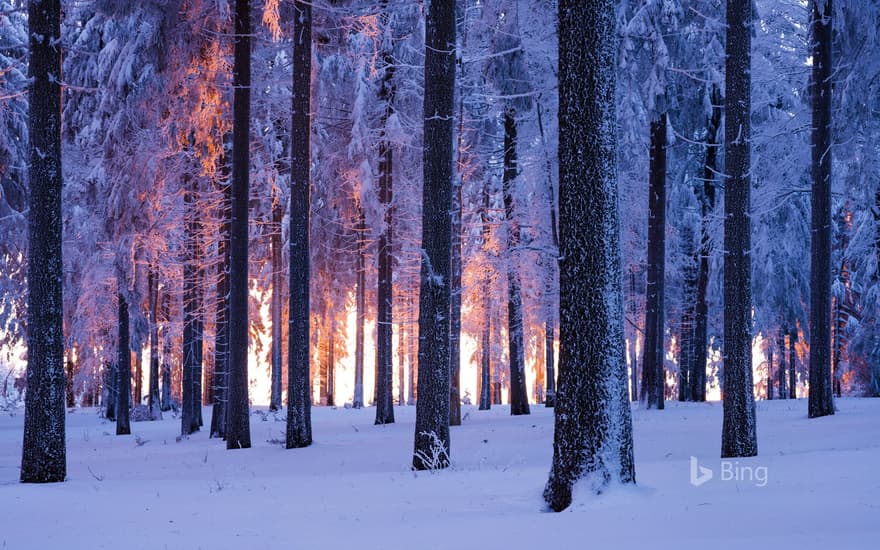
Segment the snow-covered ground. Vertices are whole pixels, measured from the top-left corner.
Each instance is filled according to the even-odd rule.
[[[439,473],[409,472],[415,407],[396,408],[397,425],[373,426],[374,410],[312,409],[315,444],[308,449],[284,450],[284,416],[255,412],[252,418],[253,449],[230,451],[203,432],[177,442],[180,421],[167,415],[165,421],[133,423],[133,435],[116,437],[114,425],[100,419],[94,409],[72,411],[67,418],[68,482],[46,486],[18,484],[23,413],[0,418],[0,548],[181,548],[505,548],[703,548],[770,548],[877,549],[880,545],[880,400],[842,399],[836,416],[808,421],[805,400],[758,402],[759,457],[720,464],[721,403],[689,404],[668,403],[667,411],[634,411],[638,488],[615,488],[599,498],[577,493],[575,506],[560,514],[545,513],[541,495],[550,462],[553,420],[552,411],[533,405],[531,417],[510,417],[506,406],[483,412],[465,406],[463,426],[452,429],[453,468]],[[710,468],[714,478],[698,487],[690,483],[692,456],[696,456],[695,472]]]

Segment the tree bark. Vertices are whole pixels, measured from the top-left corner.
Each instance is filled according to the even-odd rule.
[[[714,183],[717,171],[718,132],[721,124],[721,93],[717,85],[713,85],[710,93],[711,113],[707,122],[707,143],[702,185],[702,192],[698,193],[701,209],[701,246],[699,254],[699,266],[694,324],[694,349],[693,372],[689,379],[691,386],[690,394],[694,401],[702,402],[706,401],[706,376],[708,348],[708,308],[707,293],[710,271],[711,238],[709,232],[709,218],[715,209],[715,187]]]
[[[808,416],[812,418],[834,414],[831,372],[831,270],[830,266],[831,250],[831,188],[832,158],[831,144],[832,44],[832,0],[811,0],[812,69],[810,87],[812,111],[812,159],[811,174],[812,184],[811,279],[810,306],[810,340]]]
[[[149,382],[149,395],[148,402],[151,420],[162,420],[159,390],[159,347],[158,324],[158,274],[154,265],[150,265],[148,276],[148,295],[150,330],[150,359]]]
[[[751,264],[750,193],[750,144],[751,33],[753,28],[752,0],[728,0],[727,9],[725,132],[725,161],[726,167],[724,235],[724,345],[722,458],[756,456],[757,452],[755,409],[752,376]]]
[[[778,339],[775,345],[778,346],[779,363],[777,373],[778,393],[779,399],[787,399],[786,378],[787,369],[786,366],[786,358],[785,337],[784,328],[779,328]]]
[[[201,270],[199,248],[199,225],[198,221],[196,191],[194,187],[186,189],[184,199],[186,211],[186,260],[183,267],[183,369],[181,435],[188,435],[198,431],[200,427],[202,338],[201,333],[201,282],[198,274]],[[185,177],[185,185],[190,185],[189,179]]]
[[[555,419],[553,464],[543,496],[553,511],[560,511],[571,505],[573,484],[582,479],[591,492],[600,493],[610,484],[635,483],[631,416],[628,398],[624,338],[622,284],[618,202],[616,116],[615,104],[618,39],[615,0],[587,3],[576,0],[559,1],[559,54],[560,264],[560,367]]]
[[[272,270],[272,293],[270,305],[271,322],[272,326],[271,333],[272,340],[271,344],[270,411],[279,411],[282,407],[282,353],[283,345],[282,340],[283,286],[282,247],[281,237],[282,223],[285,207],[277,200],[272,209],[272,222],[270,232],[270,250]]]
[[[797,399],[797,354],[796,350],[797,334],[797,329],[796,326],[789,334],[789,399]]]
[[[386,106],[381,120],[382,136],[379,145],[379,198],[384,212],[383,225],[378,244],[377,321],[377,360],[376,411],[375,424],[394,423],[393,395],[393,258],[392,237],[393,209],[392,205],[393,191],[393,147],[387,136],[387,124],[394,111],[395,86],[394,81],[394,61],[392,49],[393,37],[390,21],[388,1],[383,0],[381,11],[381,21],[385,35],[382,56],[384,67],[384,73],[379,95],[379,100]]]
[[[251,448],[249,415],[248,388],[248,286],[249,148],[251,63],[250,55],[251,29],[249,0],[236,0],[234,18],[233,113],[233,160],[230,241],[229,373],[227,423],[227,449]]]
[[[413,468],[418,470],[444,468],[449,465],[450,439],[449,435],[450,373],[449,321],[451,274],[451,224],[453,171],[453,106],[456,76],[455,71],[456,45],[455,0],[434,0],[427,5],[425,36],[425,83],[423,117],[424,121],[422,254],[420,276],[418,373],[418,396],[414,440]]]
[[[116,435],[127,435],[131,434],[130,423],[131,373],[131,357],[128,304],[121,290],[118,294],[118,331],[117,354],[118,368],[117,372]],[[121,289],[123,283],[122,278],[118,278],[117,283]]]
[[[523,310],[521,290],[521,282],[516,259],[519,255],[516,249],[520,246],[520,228],[515,216],[513,190],[518,174],[517,145],[517,129],[513,109],[507,108],[504,114],[505,135],[504,140],[504,171],[502,180],[505,217],[507,224],[507,243],[508,261],[507,268],[508,290],[508,336],[510,379],[510,405],[511,415],[519,415],[530,414],[525,373]]]
[[[230,343],[229,336],[229,275],[231,255],[231,209],[232,187],[228,172],[229,165],[225,157],[221,165],[223,172],[221,180],[223,199],[220,208],[221,220],[217,254],[219,258],[215,319],[215,348],[213,382],[212,418],[210,436],[225,439],[226,435],[229,388]]]
[[[665,389],[664,346],[665,309],[664,301],[665,255],[666,161],[666,114],[664,113],[650,123],[650,152],[649,219],[647,253],[647,292],[645,334],[645,346],[643,370],[643,391],[645,398],[645,404],[648,409],[664,409]]]
[[[28,225],[27,372],[24,431],[20,480],[27,483],[62,482],[66,476],[65,415],[64,401],[65,387],[63,329],[62,217],[61,86],[62,64],[60,42],[61,5],[59,0],[28,0],[28,16],[30,53],[28,67],[30,82],[28,127],[30,136],[28,147],[30,166]]]
[[[310,226],[311,142],[312,11],[311,4],[302,0],[296,0],[294,5],[293,76],[291,154],[290,225],[289,316],[288,412],[286,445],[287,449],[306,447],[312,444],[311,409],[310,347],[310,247],[309,230]]]
[[[366,314],[365,295],[366,289],[365,242],[366,228],[365,213],[362,206],[358,206],[358,220],[356,228],[357,247],[356,286],[356,326],[355,349],[355,376],[354,391],[352,403],[353,408],[359,409],[364,407],[364,374],[365,320]]]

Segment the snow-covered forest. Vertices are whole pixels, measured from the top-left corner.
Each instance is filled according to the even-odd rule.
[[[0,528],[0,547],[51,547],[96,547],[130,534],[140,545],[243,547],[286,540],[270,514],[252,523],[224,511],[186,535],[148,530],[158,508],[211,515],[216,506],[281,507],[302,490],[316,505],[271,513],[305,520],[291,529],[293,546],[335,547],[342,542],[380,548],[442,511],[455,511],[427,547],[476,544],[489,548],[588,539],[643,544],[670,522],[690,523],[696,540],[722,540],[727,522],[690,520],[690,506],[716,502],[715,514],[768,523],[746,539],[870,548],[866,517],[880,487],[866,466],[879,458],[880,326],[880,4],[865,0],[0,0],[0,412],[0,517],[23,518]],[[51,497],[75,509],[83,502],[113,517],[132,505],[125,529],[105,539],[90,531],[82,509],[39,544],[24,528],[44,498],[18,482],[64,482]],[[796,533],[773,532],[773,505],[802,518]],[[764,485],[737,475],[730,487],[721,482],[729,465],[771,474]],[[693,494],[697,459],[713,467],[717,484]],[[619,514],[647,517],[662,506],[670,515],[641,522],[644,533],[627,533]],[[828,497],[835,521],[858,525],[838,540],[819,499]],[[579,513],[555,526],[531,515],[546,509]],[[818,467],[837,472],[802,499]],[[594,533],[578,533],[591,514],[598,514]],[[266,490],[267,500],[229,495]],[[485,532],[473,514],[492,514]],[[402,513],[399,525],[380,515]]]

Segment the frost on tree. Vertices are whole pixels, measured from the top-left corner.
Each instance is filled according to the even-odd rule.
[[[290,235],[289,311],[288,406],[286,445],[288,449],[308,446],[312,443],[311,422],[311,411],[309,299],[310,266],[309,247],[310,173],[310,151],[311,109],[310,105],[312,40],[312,17],[311,4],[297,0],[294,10],[292,136],[291,144]]]
[[[617,32],[614,1],[606,0],[589,6],[577,0],[562,0],[559,5],[559,42],[560,278],[560,354],[553,461],[544,496],[551,509],[558,512],[571,505],[573,485],[581,479],[594,492],[601,492],[611,483],[634,483],[632,424],[628,399],[624,341],[621,265],[617,187],[617,148],[615,107]]]
[[[28,223],[28,280],[27,335],[28,353],[24,432],[20,478],[22,482],[61,482],[66,478],[65,416],[65,383],[62,314],[62,229],[61,202],[62,182],[61,149],[61,89],[58,77],[61,73],[60,27],[61,9],[59,0],[30,1],[28,5],[29,42],[30,46],[29,75],[30,79],[29,134],[30,185]]]
[[[724,274],[724,343],[722,457],[745,457],[757,455],[756,424],[752,377],[751,224],[749,215],[751,176],[750,148],[751,144],[750,112],[751,104],[751,60],[752,0],[729,0],[727,4],[725,123],[724,135],[725,149],[725,160]]]
[[[234,89],[233,112],[233,155],[230,244],[229,309],[229,358],[227,428],[227,449],[249,448],[251,444],[249,418],[248,385],[248,237],[250,86],[251,76],[250,53],[250,36],[251,30],[249,0],[236,0],[234,17],[235,23],[233,82]]]
[[[810,88],[810,97],[812,108],[812,164],[811,168],[812,190],[812,206],[810,312],[810,342],[808,416],[812,418],[834,414],[831,374],[831,194],[832,176],[831,121],[832,67],[832,0],[810,0],[812,56],[813,61]]]
[[[454,98],[456,34],[455,23],[455,0],[434,0],[428,5],[425,34],[425,69],[423,171],[423,217],[419,304],[418,393],[415,429],[413,467],[418,470],[448,467],[450,442],[449,435],[450,382],[449,339],[452,186],[453,172],[453,102]]]

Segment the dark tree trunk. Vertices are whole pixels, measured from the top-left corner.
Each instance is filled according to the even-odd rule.
[[[142,382],[143,374],[142,370],[143,357],[141,348],[139,344],[134,351],[135,356],[134,367],[134,390],[133,405],[136,406],[142,404]]]
[[[490,410],[492,403],[491,356],[491,315],[490,311],[491,303],[490,290],[491,272],[487,266],[482,276],[481,285],[483,323],[482,324],[480,348],[481,352],[480,369],[480,383],[479,410]],[[485,253],[489,255],[489,244],[491,227],[489,214],[490,204],[490,179],[486,178],[483,185],[482,194],[482,202],[480,214],[481,220],[481,244]]]
[[[234,17],[233,114],[233,169],[231,206],[229,300],[229,356],[227,428],[227,449],[251,448],[249,416],[248,387],[248,260],[249,142],[251,63],[250,55],[251,29],[249,0],[236,0]]]
[[[559,1],[559,52],[560,268],[560,368],[555,420],[553,464],[543,496],[553,511],[560,511],[571,505],[573,485],[582,479],[592,492],[602,492],[610,484],[635,483],[631,416],[628,399],[625,357],[617,179],[617,148],[615,103],[617,46],[616,3],[612,0],[588,3],[577,0]]]
[[[776,343],[779,351],[779,363],[777,371],[778,395],[780,399],[787,399],[786,378],[787,371],[786,364],[786,359],[785,336],[784,329],[780,328],[778,339]]]
[[[28,224],[28,255],[27,342],[28,350],[24,432],[20,481],[27,483],[61,482],[66,476],[65,415],[65,383],[63,329],[62,218],[61,204],[62,184],[61,131],[61,48],[55,46],[60,40],[61,5],[59,0],[28,0],[30,101],[28,126],[30,137],[29,146],[30,172]]]
[[[831,250],[831,184],[832,162],[831,139],[832,49],[832,0],[811,0],[812,72],[810,86],[812,110],[812,199],[810,329],[808,416],[812,418],[834,414],[831,373],[831,270],[830,266]]]
[[[187,189],[184,198],[187,212],[186,231],[186,260],[183,267],[183,368],[181,434],[185,436],[200,430],[202,350],[201,294],[199,238],[198,208],[195,189]]]
[[[767,361],[767,377],[766,381],[767,387],[766,393],[768,401],[773,399],[773,357],[774,359],[772,339],[768,340]]]
[[[647,409],[664,409],[665,387],[664,348],[664,312],[665,240],[666,176],[666,113],[650,123],[650,166],[649,199],[649,219],[647,253],[647,284],[644,363],[643,368],[643,392]]]
[[[311,110],[312,18],[311,3],[300,0],[294,2],[293,78],[291,152],[289,310],[288,379],[288,409],[286,443],[287,449],[306,447],[312,444],[311,409],[310,347],[310,243],[309,236],[310,220]]]
[[[691,388],[691,378],[694,368],[694,336],[695,292],[697,284],[697,266],[689,261],[682,269],[683,275],[682,311],[680,319],[679,335],[678,396],[678,401],[692,401]],[[683,228],[682,233],[682,240],[690,244],[693,234],[689,228]],[[694,252],[691,256],[691,262],[696,254]]]
[[[406,396],[405,392],[406,384],[406,340],[408,336],[405,322],[401,322],[399,325],[397,350],[398,356],[398,406],[406,406]]]
[[[116,435],[127,435],[131,434],[130,423],[131,371],[131,358],[128,305],[123,293],[118,292],[118,326],[117,359],[118,364],[117,379],[117,392],[116,415],[117,424]],[[120,277],[117,282],[121,288],[124,283]]]
[[[356,228],[357,247],[356,286],[356,326],[355,349],[355,380],[352,405],[356,410],[364,407],[364,357],[366,304],[365,303],[366,282],[365,247],[366,230],[365,212],[360,205],[358,211],[358,220]]]
[[[508,290],[508,332],[510,383],[510,409],[512,415],[530,414],[526,381],[525,376],[523,308],[521,290],[521,282],[516,259],[519,255],[516,249],[520,246],[520,229],[515,217],[513,190],[518,174],[517,145],[517,130],[513,109],[506,109],[504,115],[504,151],[503,196],[507,226],[507,243],[508,261],[507,268]]]
[[[699,254],[699,266],[694,324],[694,344],[693,371],[689,379],[691,386],[690,394],[694,401],[702,402],[706,401],[706,376],[708,348],[708,310],[707,293],[710,271],[709,257],[711,253],[711,238],[709,234],[709,219],[715,207],[715,187],[714,182],[717,171],[718,132],[721,124],[721,93],[717,86],[713,85],[710,95],[711,106],[711,114],[707,122],[707,143],[702,185],[702,192],[697,193],[700,198],[701,214],[701,246]]]
[[[229,320],[229,273],[231,256],[231,209],[232,187],[228,172],[228,164],[225,160],[220,164],[223,171],[221,181],[223,198],[220,210],[221,220],[217,254],[219,258],[215,318],[215,347],[213,381],[212,419],[210,433],[211,437],[226,438],[226,433],[229,390],[229,363],[230,359]]]
[[[751,261],[750,198],[750,142],[751,33],[753,28],[752,0],[727,0],[727,11],[725,134],[725,162],[726,166],[724,234],[724,343],[723,401],[722,458],[757,456],[755,407],[752,377]]]
[[[634,402],[639,401],[639,371],[638,366],[640,363],[638,353],[637,345],[639,337],[639,331],[638,327],[634,327],[633,338],[630,348],[631,352],[630,357],[630,365],[631,369],[630,376],[630,399]],[[636,270],[634,266],[629,273],[630,297],[630,314],[632,319],[636,318],[638,310],[636,299]]]
[[[272,222],[270,232],[270,249],[272,268],[271,324],[272,324],[271,335],[271,372],[270,411],[279,411],[282,407],[282,351],[283,347],[282,336],[283,289],[282,244],[281,239],[282,221],[285,209],[280,201],[277,201],[272,210]]]
[[[328,361],[327,384],[327,405],[332,407],[335,406],[335,334],[337,329],[337,325],[335,317],[331,320],[331,329],[328,338]]]
[[[151,420],[162,420],[159,390],[159,348],[158,325],[158,275],[155,266],[151,265],[148,274],[148,296],[150,331],[150,355],[149,388],[148,402]]]
[[[552,164],[547,149],[543,123],[542,106],[538,100],[536,111],[539,131],[544,148],[545,162],[545,170],[547,178],[547,196],[552,249],[546,256],[545,281],[545,295],[546,309],[544,349],[545,365],[545,406],[551,408],[555,406],[556,396],[555,363],[554,349],[555,337],[555,298],[557,293],[555,284],[558,270],[558,253],[559,243],[557,223],[557,213],[555,192],[553,182],[553,173]]]
[[[66,368],[65,367],[66,375],[65,402],[67,407],[71,408],[75,407],[76,401],[75,393],[73,387],[73,383],[75,371],[75,364],[71,355],[72,350],[68,349],[66,352],[68,356],[65,362]]]
[[[797,354],[796,350],[797,336],[797,328],[795,327],[789,334],[789,399],[797,399]]]
[[[449,335],[450,328],[451,234],[452,189],[454,173],[453,166],[453,113],[456,49],[455,0],[433,0],[427,7],[425,34],[425,83],[423,117],[424,122],[422,255],[420,277],[418,373],[418,395],[414,443],[413,467],[418,470],[448,467],[450,444],[449,432],[450,358]]]
[[[118,368],[115,362],[109,364],[105,364],[104,377],[103,377],[106,390],[104,395],[105,417],[107,420],[116,422],[116,408],[118,388]]]
[[[381,121],[383,133],[379,146],[379,198],[384,211],[383,225],[378,244],[377,321],[377,343],[376,424],[394,423],[393,398],[393,266],[392,231],[393,214],[392,205],[393,181],[393,147],[384,132],[388,122],[394,111],[395,86],[393,81],[394,71],[394,62],[391,46],[393,39],[387,0],[383,0],[381,18],[385,36],[382,58],[385,69],[379,99],[386,106]]]

